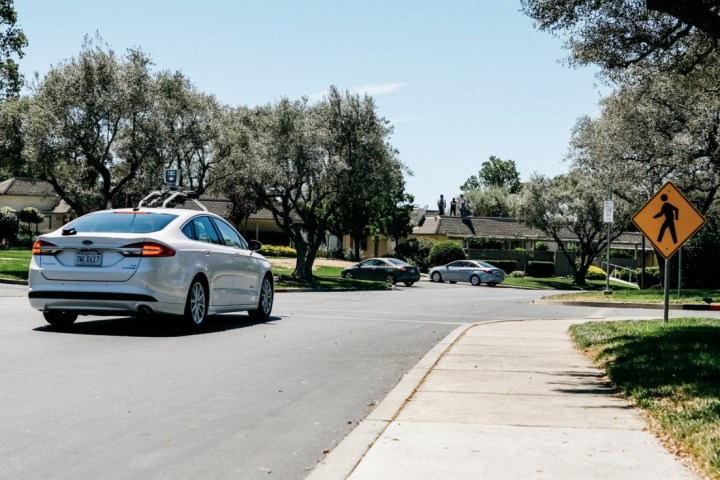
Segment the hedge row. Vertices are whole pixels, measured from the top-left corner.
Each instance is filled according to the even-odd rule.
[[[263,245],[259,252],[266,257],[296,257],[297,253],[295,249],[291,247],[287,246]]]
[[[555,273],[555,265],[553,262],[541,261],[528,261],[526,272],[527,276],[539,278],[544,278],[553,277]]]

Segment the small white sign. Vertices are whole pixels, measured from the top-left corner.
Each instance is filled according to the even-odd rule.
[[[604,223],[613,223],[613,210],[614,206],[612,200],[606,200],[608,201],[604,201]]]

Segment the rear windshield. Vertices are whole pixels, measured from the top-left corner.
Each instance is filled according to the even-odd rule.
[[[65,229],[74,228],[77,233],[86,232],[127,233],[146,233],[155,232],[161,230],[178,216],[173,214],[149,212],[104,212],[81,217],[62,228]]]
[[[392,258],[386,259],[393,264],[400,266],[408,266],[410,265],[405,262],[397,259]]]

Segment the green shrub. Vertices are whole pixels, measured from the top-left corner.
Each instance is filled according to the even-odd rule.
[[[610,253],[611,258],[621,258],[630,259],[634,258],[633,252],[630,250],[626,250],[612,249],[611,248]]]
[[[661,274],[660,271],[660,267],[645,267],[645,273],[640,284],[643,285],[643,288],[651,288],[662,284]],[[639,279],[640,275],[641,277],[642,270],[640,268],[636,270]]]
[[[291,247],[287,246],[263,245],[259,252],[264,256],[269,257],[296,257],[297,253],[295,249]]]
[[[535,250],[538,251],[547,251],[549,250],[549,246],[547,242],[539,241],[538,240],[535,244]]]
[[[2,207],[0,210],[0,241],[5,240],[7,244],[13,244],[18,230],[18,226],[19,222],[18,217],[15,211],[9,207]]]
[[[503,242],[499,240],[488,239],[476,238],[472,238],[468,240],[468,248],[473,249],[492,249],[499,250],[503,249]]]
[[[429,257],[432,246],[436,243],[435,240],[423,238],[419,239],[413,238],[398,244],[395,248],[395,257],[405,261],[420,268],[422,271],[426,271],[430,266]]]
[[[504,270],[507,275],[517,269],[517,261],[513,260],[481,260],[484,262],[489,263],[500,269]]]
[[[585,278],[588,280],[603,280],[607,278],[607,274],[604,270],[597,266],[591,265],[589,268]]]
[[[455,242],[450,240],[443,240],[445,241],[440,241],[434,244],[430,250],[429,257],[429,263],[434,266],[439,265],[443,265],[456,260],[466,259],[464,248]]]
[[[555,265],[553,262],[541,261],[529,261],[527,265],[527,275],[531,277],[544,278],[553,277],[555,273]]]

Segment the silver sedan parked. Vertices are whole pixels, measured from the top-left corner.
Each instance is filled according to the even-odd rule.
[[[100,211],[80,217],[56,231],[38,237],[34,245],[29,274],[29,300],[32,307],[43,312],[48,323],[55,325],[70,325],[81,315],[134,315],[165,314],[183,316],[193,325],[201,325],[209,314],[247,310],[252,317],[267,318],[271,313],[274,296],[274,286],[270,263],[256,251],[262,246],[256,241],[248,242],[229,224],[218,215],[194,210],[163,208],[136,208]]]
[[[485,283],[490,286],[494,286],[503,282],[505,277],[504,271],[488,263],[474,260],[458,260],[442,266],[437,266],[430,269],[428,273],[431,281],[436,282],[448,281],[452,283],[459,282],[468,282],[475,286]]]

